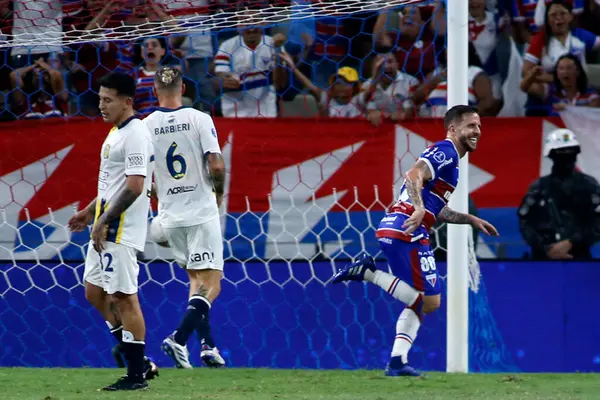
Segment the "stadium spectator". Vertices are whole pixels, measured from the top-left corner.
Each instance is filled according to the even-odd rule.
[[[238,27],[240,35],[230,38],[222,43],[215,58],[215,71],[218,78],[219,90],[222,94],[221,101],[222,114],[226,117],[278,117],[276,90],[286,87],[287,73],[278,60],[279,53],[284,53],[283,45],[286,39],[284,34],[278,33],[272,37],[264,34],[260,19],[255,10],[249,10],[241,15]]]
[[[583,68],[588,69],[585,58],[586,52],[600,47],[600,37],[580,28],[570,29],[573,18],[571,5],[567,2],[560,0],[554,0],[547,6],[546,11],[544,30],[537,33],[532,39],[523,64],[523,77],[529,76],[529,71],[537,65],[543,66],[544,73],[536,75],[536,82],[543,83],[552,83],[554,79],[552,72],[559,57],[565,54],[573,54],[580,58]],[[526,107],[528,116],[545,115],[546,111],[545,105],[536,97],[528,96],[528,101]]]
[[[361,88],[358,71],[350,67],[342,67],[338,69],[336,73],[330,76],[328,83],[329,90],[322,89],[316,85],[297,68],[295,66],[291,57],[287,54],[282,54],[281,58],[290,68],[293,72],[295,76],[316,100],[318,104],[320,114],[324,116],[344,118],[352,118],[364,116],[364,94],[361,95]]]
[[[16,115],[26,119],[33,118],[42,118],[65,115],[67,111],[67,103],[68,93],[65,89],[65,82],[62,74],[56,67],[56,65],[50,66],[42,56],[31,65],[19,68],[10,73],[10,77],[11,85],[13,89],[12,94],[13,109]],[[50,60],[52,64],[59,63],[59,60]]]
[[[420,105],[419,115],[425,117],[443,117],[447,109],[447,53],[444,49],[439,58],[440,67],[431,73],[428,78],[413,94],[413,99],[416,104]],[[472,43],[469,43],[468,58],[469,67],[468,72],[468,100],[470,105],[475,105],[479,110],[479,114],[483,116],[491,116],[495,115],[499,112],[502,102],[494,97],[490,79],[482,68],[482,64]]]
[[[485,71],[491,81],[494,97],[499,99],[502,97],[501,92],[502,79],[500,73],[500,66],[498,58],[497,49],[501,28],[499,14],[486,10],[485,0],[469,0],[469,40],[473,45],[483,65],[482,69]]]
[[[61,53],[63,49],[61,39],[62,27],[61,23],[63,14],[61,0],[14,0],[13,5],[13,15],[12,34],[13,36],[11,56],[11,68],[17,68],[34,65],[40,57],[45,59],[46,63],[51,53]],[[39,40],[43,38],[45,45],[27,46],[29,41],[35,39]]]
[[[178,56],[186,59],[184,74],[194,86],[197,99],[196,107],[202,110],[209,111],[214,109],[217,97],[214,91],[210,76],[210,68],[214,58],[213,36],[208,28],[201,26],[202,22],[207,22],[210,15],[218,11],[214,1],[204,0],[158,0],[167,14],[175,18],[179,24],[185,24],[189,18],[193,17],[193,27],[186,31],[187,35],[175,35],[170,38],[170,44]]]
[[[571,54],[567,54],[560,57],[553,73],[553,82],[549,84],[537,82],[537,78],[544,73],[542,66],[536,66],[528,72],[521,84],[521,89],[525,92],[542,100],[546,105],[548,115],[559,116],[558,112],[565,109],[568,105],[577,106],[600,107],[600,97],[595,89],[589,86],[586,72],[583,68],[579,58]]]
[[[164,38],[148,38],[143,41],[142,48],[142,56],[143,62],[137,69],[136,78],[137,76],[136,88],[135,109],[140,115],[144,116],[150,114],[158,105],[158,100],[153,92],[154,82],[154,77],[156,73],[162,65],[169,65],[178,64],[177,60],[172,58],[168,55],[167,42]]]
[[[311,76],[314,83],[320,88],[329,89],[330,79],[340,66],[350,66],[358,70],[361,65],[361,59],[350,56],[353,42],[360,33],[360,29],[352,25],[352,20],[349,15],[344,14],[343,10],[336,12],[338,8],[335,1],[327,0],[313,3],[311,12],[323,12],[323,8],[327,10],[328,15],[315,21],[315,37],[308,31],[303,32],[302,38],[306,49],[307,63],[312,66]],[[359,58],[364,58],[365,54],[361,54]],[[341,1],[341,7],[345,7]]]
[[[578,259],[583,260],[592,258],[590,250],[591,246],[600,240],[600,185],[593,177],[577,171],[576,166],[577,156],[581,150],[579,143],[571,130],[559,129],[550,134],[544,148],[544,155],[553,160],[552,172],[533,182],[524,198],[518,211],[521,235],[531,248],[530,257],[537,260],[555,259],[560,260]]]
[[[519,43],[529,43],[533,35],[540,31],[544,27],[546,19],[545,17],[548,7],[552,0],[512,0],[512,14],[515,25],[515,37]],[[579,26],[578,22],[584,10],[584,3],[589,0],[564,0],[571,8],[575,26]]]
[[[372,66],[372,70],[371,79],[364,83],[363,88],[367,95],[367,100],[366,107],[368,120],[375,125],[379,125],[383,119],[389,119],[393,121],[404,120],[415,114],[415,106],[411,98],[414,91],[419,87],[420,83],[418,79],[408,74],[399,71],[397,61],[393,53],[382,54],[377,56]]]
[[[391,48],[396,55],[401,70],[422,80],[437,67],[436,54],[445,46],[443,45],[446,28],[445,17],[445,7],[441,1],[434,6],[429,5],[423,6],[406,6],[401,8],[397,18],[393,18],[392,11],[380,14],[375,25],[374,32],[377,44],[385,48]]]
[[[571,5],[567,2],[560,0],[554,0],[547,6],[544,30],[538,33],[533,37],[525,58],[523,67],[524,75],[536,65],[541,65],[546,72],[537,79],[542,82],[550,83],[554,80],[551,73],[559,57],[565,54],[572,54],[580,58],[582,65],[586,68],[585,52],[600,47],[600,38],[588,31],[579,28],[571,29],[573,17]]]
[[[11,33],[12,17],[12,4],[11,0],[0,0],[0,41],[6,41],[8,37],[7,33]],[[2,63],[0,66],[0,97],[4,98],[3,91],[10,89],[10,81],[9,76],[11,69],[5,61],[9,59],[10,49],[0,48],[0,59]],[[2,107],[0,107],[0,114],[2,111]]]

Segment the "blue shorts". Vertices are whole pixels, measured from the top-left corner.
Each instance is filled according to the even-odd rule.
[[[435,259],[431,248],[428,242],[422,241],[408,242],[403,240],[384,237],[378,239],[382,252],[387,256],[388,263],[393,275],[399,278],[418,291],[423,292],[426,296],[441,294],[441,283],[437,271]]]

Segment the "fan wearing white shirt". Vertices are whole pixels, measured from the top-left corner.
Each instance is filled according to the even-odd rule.
[[[163,341],[162,348],[174,361],[178,368],[192,368],[186,343],[195,330],[201,342],[201,358],[208,367],[221,367],[226,363],[219,353],[210,330],[209,313],[212,305],[220,293],[223,274],[223,240],[218,210],[224,194],[225,168],[214,124],[210,116],[192,108],[182,106],[182,94],[185,89],[181,70],[171,67],[163,67],[154,76],[154,91],[161,106],[144,120],[150,131],[156,158],[155,179],[159,210],[159,227],[171,248],[175,261],[187,271],[190,282],[188,307],[176,331]]]
[[[221,44],[215,59],[215,73],[221,82],[221,109],[224,117],[277,117],[277,90],[284,88],[287,82],[287,72],[277,60],[277,55],[286,51],[282,47],[286,39],[285,35],[279,33],[271,37],[263,34],[263,27],[257,10],[248,10],[240,16],[239,35],[225,41]]]
[[[403,120],[413,115],[415,111],[415,107],[411,97],[420,84],[419,80],[413,76],[399,71],[396,57],[391,53],[377,55],[373,64],[372,78],[363,85],[363,95],[366,99],[367,119],[375,125],[379,125],[384,118],[388,118],[394,121]]]

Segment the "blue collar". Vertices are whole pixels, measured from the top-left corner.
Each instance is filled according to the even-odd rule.
[[[136,117],[135,115],[130,117],[124,121],[119,125],[116,127],[119,129],[121,129],[125,127],[128,123],[134,119],[137,119],[137,115]]]

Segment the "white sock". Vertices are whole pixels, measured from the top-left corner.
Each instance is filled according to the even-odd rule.
[[[393,297],[401,301],[407,305],[412,305],[419,295],[418,291],[411,287],[405,282],[393,275],[377,269],[375,272],[367,271],[365,274],[365,280],[373,283],[381,288]]]
[[[416,337],[421,324],[419,316],[411,309],[407,307],[403,310],[398,319],[396,327],[396,335],[392,351],[392,357],[401,357],[403,363],[408,363],[407,355]]]

